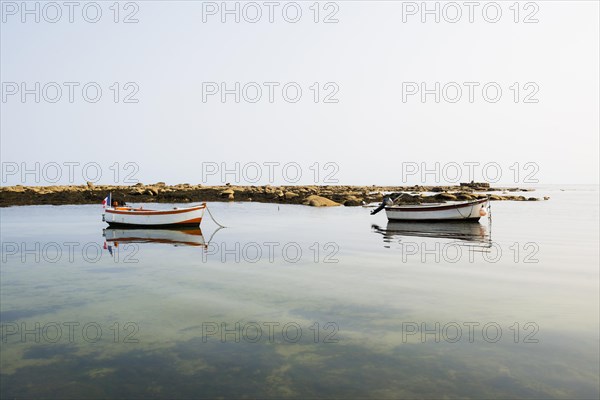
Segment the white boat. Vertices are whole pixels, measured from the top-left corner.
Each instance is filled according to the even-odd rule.
[[[489,211],[489,198],[472,201],[440,203],[433,203],[414,205],[395,205],[390,201],[384,201],[381,206],[372,212],[372,215],[378,212],[382,209],[385,209],[389,221],[478,221],[482,216],[486,216]]]
[[[172,227],[199,226],[206,208],[206,203],[202,203],[201,205],[197,206],[181,208],[176,207],[170,210],[156,210],[144,209],[143,207],[135,208],[126,206],[124,207],[106,207],[103,216],[103,221],[108,223],[110,227],[155,227],[159,228],[168,227]]]
[[[151,229],[141,228],[137,229],[125,228],[108,228],[103,231],[103,235],[106,241],[110,244],[149,243],[159,243],[186,246],[198,246],[207,247],[204,238],[200,229],[196,227],[194,228],[168,229]]]

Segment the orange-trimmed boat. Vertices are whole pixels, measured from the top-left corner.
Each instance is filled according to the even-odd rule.
[[[196,227],[200,225],[206,206],[206,202],[200,205],[191,207],[180,208],[176,207],[170,210],[158,210],[144,209],[143,207],[135,208],[127,206],[121,207],[106,207],[103,216],[103,221],[107,223],[112,227],[145,227],[149,228],[186,227]]]

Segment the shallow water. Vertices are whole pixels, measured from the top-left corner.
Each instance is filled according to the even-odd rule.
[[[387,223],[384,213],[371,217],[366,208],[314,208],[301,206],[247,203],[209,203],[216,218],[229,228],[219,230],[207,217],[202,224],[202,236],[194,233],[131,233],[115,243],[111,232],[104,238],[100,206],[36,206],[2,208],[1,320],[2,324],[1,397],[201,397],[498,398],[599,398],[599,215],[598,187],[579,186],[563,191],[558,187],[540,187],[534,196],[552,196],[546,202],[494,202],[492,224],[485,218],[479,224],[447,227]]]

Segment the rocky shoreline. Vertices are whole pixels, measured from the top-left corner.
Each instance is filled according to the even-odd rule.
[[[532,201],[549,199],[510,194],[514,192],[529,192],[533,189],[514,188],[495,188],[483,183],[473,183],[454,186],[346,186],[342,185],[314,186],[234,186],[230,185],[218,186],[211,186],[184,184],[170,186],[161,182],[147,185],[140,183],[132,186],[96,185],[89,183],[85,185],[53,186],[9,186],[0,188],[0,207],[34,205],[100,204],[110,191],[115,201],[131,203],[182,203],[222,201],[250,201],[267,203],[298,204],[313,206],[355,206],[382,201],[384,193],[403,193],[397,204],[415,204],[431,202],[442,202],[456,200],[472,200],[489,196],[492,200]]]

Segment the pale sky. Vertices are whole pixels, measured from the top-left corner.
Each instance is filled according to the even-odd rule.
[[[75,2],[71,9],[63,3],[27,2],[30,13],[23,11],[23,2],[1,2],[1,135],[2,185],[82,184],[87,180],[110,184],[166,182],[199,184],[321,184],[390,185],[447,183],[486,179],[506,184],[599,183],[599,3],[595,1],[547,1],[523,2],[426,2],[431,14],[423,13],[423,2],[382,1],[288,2],[226,2],[231,14],[223,13],[224,2],[142,1],[119,3],[118,14],[114,2]]]

